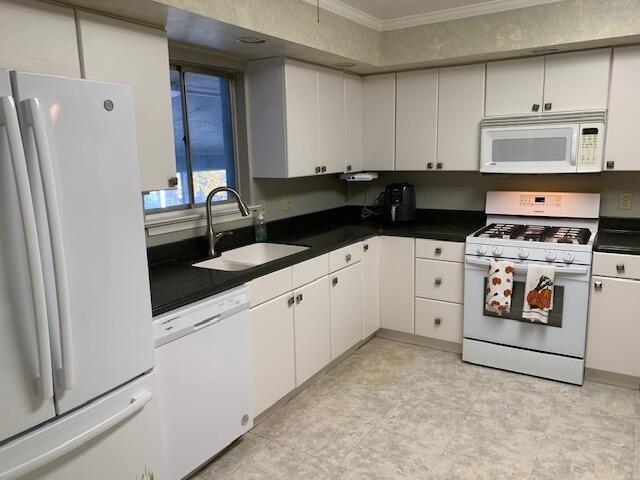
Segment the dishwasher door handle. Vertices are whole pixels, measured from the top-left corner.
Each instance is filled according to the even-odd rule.
[[[196,331],[201,329],[207,326],[215,324],[220,322],[222,319],[219,314],[216,315],[196,323],[193,326],[193,330]]]

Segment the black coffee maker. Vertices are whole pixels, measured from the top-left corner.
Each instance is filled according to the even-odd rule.
[[[414,186],[407,183],[393,183],[385,187],[383,207],[383,219],[387,222],[393,223],[400,222],[409,222],[415,220],[415,209],[416,207]]]

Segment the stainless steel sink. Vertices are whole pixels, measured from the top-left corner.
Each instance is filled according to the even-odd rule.
[[[195,267],[226,271],[240,271],[264,264],[280,258],[295,254],[310,248],[306,246],[270,243],[257,243],[223,252],[221,256],[194,264]]]

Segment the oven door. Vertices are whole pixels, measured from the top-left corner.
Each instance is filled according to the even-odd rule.
[[[579,136],[579,124],[549,124],[547,125],[527,125],[500,127],[483,127],[481,133],[481,172],[490,173],[517,173],[528,174],[551,173],[574,173],[578,172],[577,163]]]
[[[485,291],[489,267],[489,259],[468,254],[465,259],[464,318],[464,337],[499,344],[580,358],[584,358],[589,288],[590,266],[580,265],[552,264],[556,267],[553,305],[548,324],[534,323],[522,317],[527,264],[544,262],[515,262],[515,270],[511,312],[501,316],[485,310]]]

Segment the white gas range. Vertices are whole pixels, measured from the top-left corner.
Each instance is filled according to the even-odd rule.
[[[582,385],[583,380],[589,289],[593,242],[597,232],[600,200],[599,194],[533,192],[488,192],[486,202],[487,226],[467,237],[465,252],[464,325],[463,332],[463,360],[469,362]],[[553,305],[547,324],[534,323],[522,318],[525,290],[524,282],[529,264],[553,265],[555,270]],[[513,261],[515,265],[511,312],[500,315],[485,310],[485,292],[490,257]]]

